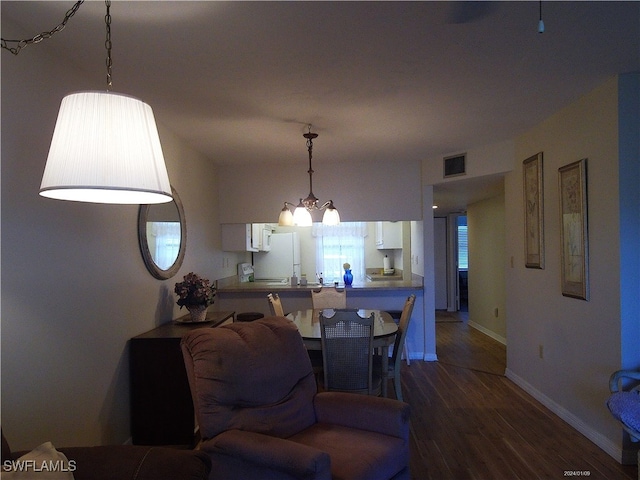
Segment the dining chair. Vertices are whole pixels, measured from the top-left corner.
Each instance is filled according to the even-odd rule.
[[[640,370],[617,370],[610,376],[609,385],[611,395],[607,401],[607,407],[612,414],[621,424],[624,429],[629,435],[632,442],[640,442],[640,382]],[[638,454],[640,460],[640,451]]]
[[[320,312],[319,317],[323,360],[324,386],[325,391],[339,391],[380,396],[381,388],[381,378],[380,374],[373,375],[373,363],[374,314],[366,318],[360,317],[356,309],[334,309],[334,314],[330,317],[325,316],[324,312]]]
[[[400,370],[402,358],[402,352],[405,345],[407,332],[415,301],[416,296],[413,294],[406,299],[398,325],[398,330],[395,339],[392,354],[388,361],[387,379],[393,379],[395,393],[398,400],[403,400],[400,377]],[[382,375],[382,359],[378,354],[374,358],[374,372],[379,375]]]
[[[311,290],[312,303],[313,309],[346,309],[346,289],[339,290],[334,287],[321,287],[321,290]]]
[[[279,295],[276,293],[270,293],[267,295],[271,314],[275,316],[283,316],[285,315]]]

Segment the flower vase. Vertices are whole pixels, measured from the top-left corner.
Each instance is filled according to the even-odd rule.
[[[353,276],[351,270],[352,269],[346,269],[344,274],[343,277],[344,282],[345,286],[351,286],[353,281]]]
[[[207,306],[201,304],[199,305],[188,305],[186,306],[191,316],[191,322],[202,322],[206,321],[207,310]]]

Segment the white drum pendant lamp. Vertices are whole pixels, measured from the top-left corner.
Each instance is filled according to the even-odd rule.
[[[149,105],[133,97],[109,92],[78,92],[66,96],[62,100],[40,189],[40,195],[56,199],[100,203],[129,204],[147,204],[168,202],[172,200],[171,189],[153,113]]]
[[[136,98],[111,92],[112,78],[110,0],[105,0],[107,91],[88,91],[69,94],[62,100],[39,192],[41,196],[63,200],[99,203],[128,204],[149,204],[171,202],[173,197],[154,116],[150,106]],[[84,1],[79,0],[67,12],[62,22],[50,31],[25,40],[7,40],[3,38],[0,46],[16,55],[25,47],[62,31]],[[15,43],[15,47],[8,46]]]

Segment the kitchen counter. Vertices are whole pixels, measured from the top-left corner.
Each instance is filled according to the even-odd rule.
[[[216,309],[233,311],[237,313],[246,312],[260,312],[266,315],[270,315],[269,303],[267,297],[268,293],[277,293],[280,297],[285,313],[312,308],[311,291],[319,288],[320,284],[309,284],[305,287],[297,286],[293,287],[289,284],[273,281],[240,283],[235,276],[222,279],[217,281],[217,293],[215,299]],[[397,280],[385,281],[381,280],[356,283],[349,287],[339,284],[339,288],[345,288],[347,293],[347,308],[361,308],[387,310],[401,310],[407,297],[412,294],[417,295],[419,308],[414,308],[414,315],[418,315],[422,304],[423,292],[423,280],[421,276],[414,275],[411,281]],[[333,288],[333,284],[329,284],[325,287]]]
[[[288,283],[272,282],[247,282],[241,283],[237,281],[237,277],[229,277],[229,278],[218,280],[217,290],[218,294],[230,293],[255,292],[276,292],[280,293],[285,292],[307,292],[318,289],[322,286],[317,283],[310,283],[306,286],[292,286]],[[355,282],[350,286],[346,287],[343,283],[338,284],[338,288],[347,288],[347,290],[362,291],[389,290],[410,290],[421,289],[423,285],[423,280],[421,276],[414,275],[411,281],[406,281],[401,279],[393,280],[380,280],[360,282]],[[333,283],[327,283],[323,287],[333,287]]]

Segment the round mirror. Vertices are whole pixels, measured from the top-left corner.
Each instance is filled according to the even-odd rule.
[[[184,258],[186,247],[186,222],[183,207],[176,190],[172,187],[173,201],[160,204],[140,205],[138,219],[138,233],[140,247],[144,262],[148,270],[156,279],[168,279],[175,275],[181,266]]]

